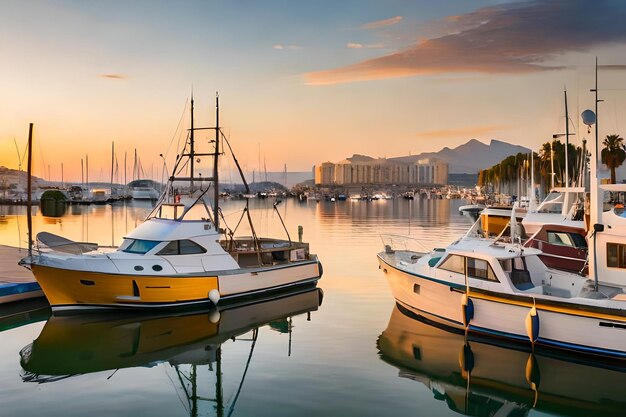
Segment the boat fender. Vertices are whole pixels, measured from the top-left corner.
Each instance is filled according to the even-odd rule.
[[[220,294],[218,290],[217,289],[213,289],[209,292],[208,296],[209,300],[216,306],[220,299]]]
[[[220,313],[218,309],[212,309],[209,313],[208,317],[210,322],[213,324],[215,324],[219,322],[220,318]]]
[[[466,380],[469,375],[473,369],[474,365],[474,356],[469,343],[465,343],[462,347],[461,351],[459,353],[459,365],[462,371],[462,375]]]
[[[526,379],[531,389],[534,393],[534,400],[533,407],[535,407],[537,403],[538,397],[540,380],[540,376],[539,365],[534,353],[531,353],[527,362],[525,372]]]
[[[323,267],[320,261],[318,260],[317,264],[318,264],[319,277],[321,278],[323,274]]]
[[[538,314],[535,306],[533,305],[526,317],[525,322],[526,331],[530,341],[534,344],[537,341],[539,333],[540,325]]]
[[[463,323],[466,328],[474,317],[474,308],[473,301],[466,295],[468,294],[463,294],[462,299],[462,305]]]

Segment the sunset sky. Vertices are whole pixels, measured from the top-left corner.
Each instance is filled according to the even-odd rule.
[[[91,180],[108,180],[111,142],[115,140],[120,167],[127,151],[130,171],[133,151],[136,147],[145,170],[160,170],[162,152],[171,168],[180,134],[179,122],[188,127],[188,114],[184,114],[193,87],[198,125],[213,125],[215,91],[220,91],[221,123],[246,171],[259,170],[259,158],[265,161],[268,171],[309,171],[315,163],[340,160],[355,153],[379,157],[392,157],[457,146],[473,138],[486,142],[496,139],[535,148],[564,130],[563,90],[567,87],[574,142],[590,136],[579,124],[580,112],[593,106],[593,66],[596,55],[600,62],[599,83],[601,99],[600,135],[626,132],[626,1],[454,1],[406,0],[274,1],[0,1],[0,165],[17,168],[18,160],[14,139],[23,153],[29,122],[35,123],[35,174],[46,177],[49,164],[53,181],[60,178],[60,166],[63,161],[66,179],[80,180],[80,158],[89,153]]]

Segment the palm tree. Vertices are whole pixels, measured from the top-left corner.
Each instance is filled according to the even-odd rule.
[[[623,142],[623,138],[616,134],[611,135],[607,135],[603,142],[604,147],[601,152],[601,160],[611,171],[611,183],[615,185],[616,179],[616,168],[622,165],[622,164],[626,159],[626,148]]]

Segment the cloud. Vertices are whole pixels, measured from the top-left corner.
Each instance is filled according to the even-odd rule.
[[[369,44],[365,44],[350,42],[349,41],[346,45],[347,48],[352,49],[360,49],[364,48],[373,49],[383,48],[384,46],[383,44],[379,43]]]
[[[128,78],[125,75],[121,74],[116,74],[111,73],[107,74],[99,74],[98,77],[102,78],[118,80],[124,79]]]
[[[532,0],[479,9],[469,13],[445,19],[448,33],[444,35],[425,39],[403,50],[343,67],[305,74],[306,83],[312,85],[332,84],[399,77],[448,73],[524,73],[562,68],[545,64],[568,52],[585,52],[597,46],[626,42],[626,3],[615,0],[586,1],[582,0],[560,0],[546,1]]]
[[[471,137],[479,137],[511,127],[504,125],[486,125],[484,126],[474,126],[459,128],[417,132],[416,135],[418,138],[429,139],[437,139],[455,137],[460,137],[464,138]]]
[[[282,50],[286,49],[295,50],[301,49],[301,46],[297,45],[291,45],[275,44],[274,46],[273,44],[273,48],[278,50]]]
[[[378,29],[390,26],[395,25],[401,22],[403,18],[402,16],[397,16],[390,18],[371,22],[361,25],[360,28],[369,30],[372,29]]]

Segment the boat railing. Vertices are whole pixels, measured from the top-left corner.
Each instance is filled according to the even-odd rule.
[[[386,252],[403,251],[407,251],[419,253],[424,254],[431,252],[420,240],[408,236],[400,235],[386,234],[382,234],[381,239]]]

